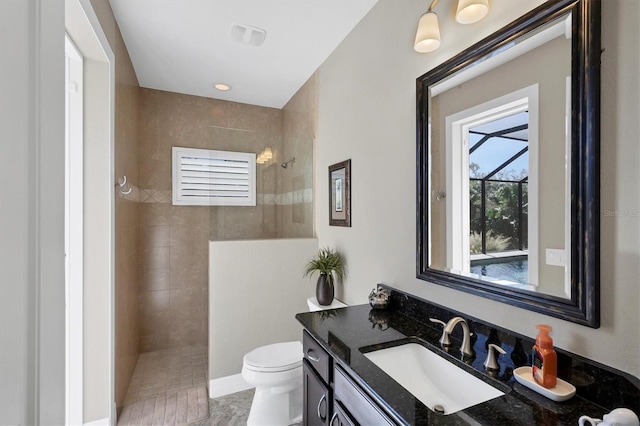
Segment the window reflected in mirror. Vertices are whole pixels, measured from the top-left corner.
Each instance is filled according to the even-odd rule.
[[[470,128],[467,135],[469,143],[469,174],[470,272],[495,281],[513,284],[526,284],[530,283],[528,271],[528,223],[527,218],[528,202],[527,195],[529,167],[528,158],[528,111],[523,111]]]
[[[566,30],[569,14],[546,25],[429,88],[431,209],[430,216],[430,268],[482,280],[493,284],[566,298],[571,297],[569,252],[570,242],[570,162],[571,34]]]

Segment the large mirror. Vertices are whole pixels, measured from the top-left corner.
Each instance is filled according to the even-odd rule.
[[[551,0],[417,79],[417,159],[418,171],[417,210],[417,274],[419,278],[595,328],[599,327],[599,134],[600,108],[600,5],[598,0]]]

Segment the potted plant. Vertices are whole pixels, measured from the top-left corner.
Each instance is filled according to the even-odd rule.
[[[305,271],[304,276],[311,276],[318,271],[319,275],[316,288],[316,297],[320,305],[326,306],[332,304],[334,297],[334,277],[341,281],[345,275],[345,264],[343,255],[329,248],[321,248],[318,252],[317,256],[308,262]]]

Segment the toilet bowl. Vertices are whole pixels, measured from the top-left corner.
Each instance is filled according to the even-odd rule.
[[[298,341],[293,341],[262,346],[246,354],[243,358],[242,376],[245,381],[256,388],[254,397],[247,422],[247,426],[267,425],[271,426],[282,425],[288,425],[301,422],[303,415],[302,411],[303,389],[302,367],[303,349],[302,344]],[[327,306],[319,304],[314,296],[307,300],[310,311],[316,311],[339,308],[348,306],[335,298],[332,304]]]
[[[255,393],[248,420],[246,425],[287,425],[302,422],[302,363],[303,351],[302,344],[298,341],[293,341],[262,346],[246,354],[243,358],[242,376],[245,381],[256,387]]]

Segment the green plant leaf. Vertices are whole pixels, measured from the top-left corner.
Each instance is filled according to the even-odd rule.
[[[305,269],[304,276],[311,276],[317,272],[321,274],[323,273],[329,276],[335,275],[338,280],[342,281],[346,274],[346,270],[344,258],[341,254],[327,247],[319,249],[318,254],[308,262]]]

